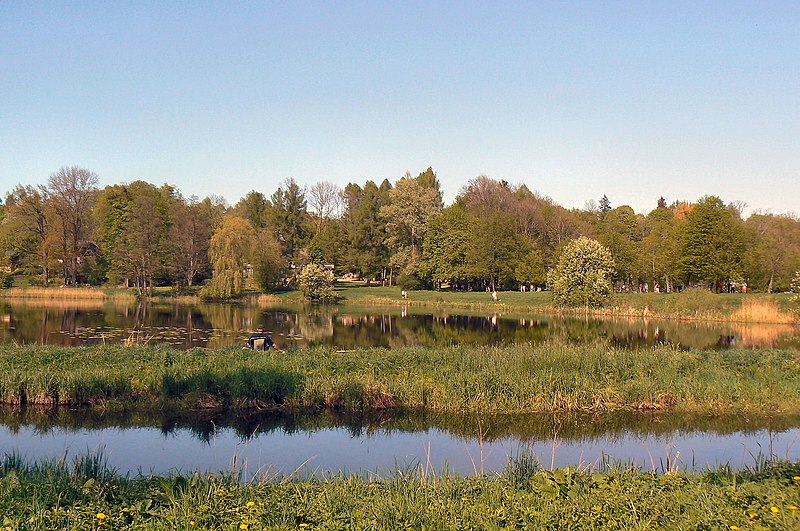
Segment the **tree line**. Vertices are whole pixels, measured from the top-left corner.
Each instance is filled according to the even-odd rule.
[[[172,185],[158,186],[142,181],[99,187],[96,173],[81,167],[65,167],[50,175],[45,185],[16,185],[0,206],[0,249],[5,268],[43,285],[90,283],[134,286],[144,295],[157,285],[174,285],[179,290],[202,283],[206,294],[217,297],[233,296],[252,286],[264,290],[290,287],[304,265],[314,263],[334,268],[337,274],[408,288],[508,289],[545,287],[548,270],[554,267],[568,243],[583,236],[597,241],[611,253],[615,267],[612,276],[616,290],[637,290],[643,285],[669,292],[680,286],[704,285],[719,290],[747,284],[752,289],[766,291],[787,290],[800,266],[800,221],[796,216],[756,212],[745,218],[742,203],[726,204],[717,196],[668,203],[661,197],[649,214],[638,214],[628,205],[614,207],[606,195],[582,209],[567,209],[524,186],[480,176],[466,182],[452,204],[445,206],[437,175],[431,167],[416,176],[407,174],[395,181],[352,183],[342,188],[323,180],[306,189],[289,177],[268,196],[255,189],[231,207],[219,196],[185,197]]]

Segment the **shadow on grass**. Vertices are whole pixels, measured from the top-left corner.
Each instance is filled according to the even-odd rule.
[[[298,394],[304,379],[297,373],[275,370],[254,370],[242,368],[235,372],[222,375],[204,371],[183,377],[167,374],[162,378],[162,396],[167,399],[189,399],[197,402],[202,406],[210,407],[249,403],[267,405],[281,405]]]

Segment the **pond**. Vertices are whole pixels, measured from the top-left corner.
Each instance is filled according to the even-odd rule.
[[[800,348],[800,330],[794,326],[607,318],[560,317],[552,315],[448,312],[412,307],[402,307],[382,309],[345,306],[323,307],[268,307],[238,304],[132,304],[102,301],[77,301],[0,300],[0,343],[75,345],[130,342],[171,344],[177,348],[214,347],[241,345],[258,324],[264,324],[281,347],[302,348],[312,345],[328,345],[346,349],[367,346],[396,347],[412,345],[445,345],[459,343],[482,345],[540,342],[556,339],[577,343],[602,341],[617,347],[632,348],[669,344],[682,348],[772,347]]]
[[[366,418],[345,418],[324,414],[309,416],[294,414],[239,414],[135,413],[115,414],[92,411],[1,410],[0,415],[0,448],[7,453],[14,452],[29,460],[69,458],[99,450],[119,473],[167,473],[172,471],[241,472],[244,480],[293,474],[346,473],[386,475],[419,467],[438,474],[445,470],[460,475],[501,472],[509,457],[524,451],[533,452],[543,468],[577,466],[597,469],[609,464],[633,464],[645,470],[704,469],[727,465],[735,468],[752,467],[769,458],[800,459],[800,418],[749,419],[741,417],[719,418],[688,417],[665,414],[622,414],[597,417],[532,415],[481,418],[409,414]]]

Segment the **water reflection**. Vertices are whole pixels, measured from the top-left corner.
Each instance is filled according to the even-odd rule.
[[[796,327],[781,325],[750,325],[739,323],[711,323],[613,318],[584,318],[543,315],[457,314],[404,307],[388,309],[361,309],[350,307],[308,307],[266,308],[255,305],[231,304],[131,304],[109,301],[33,301],[0,301],[0,342],[78,345],[98,343],[145,342],[168,343],[178,348],[215,347],[241,344],[258,324],[265,324],[280,345],[301,348],[311,345],[329,345],[345,349],[366,346],[396,347],[422,344],[431,346],[457,344],[491,345],[500,343],[541,342],[556,339],[578,343],[603,341],[618,348],[636,348],[668,343],[683,348],[771,347],[800,348],[800,333]]]
[[[431,461],[438,471],[445,467],[459,474],[472,474],[479,465],[483,472],[501,471],[509,456],[524,448],[534,450],[544,467],[573,465],[596,466],[609,457],[650,469],[678,456],[681,467],[700,469],[726,464],[737,467],[753,465],[758,457],[800,458],[800,417],[751,418],[629,413],[603,416],[571,415],[567,416],[537,415],[480,417],[471,416],[398,414],[354,417],[326,415],[221,413],[151,412],[104,413],[93,410],[76,410],[0,409],[0,449],[20,452],[26,459],[57,458],[99,448],[109,456],[110,464],[123,472],[228,469],[234,460],[243,468],[289,473],[311,458],[311,470],[389,473],[394,467]]]

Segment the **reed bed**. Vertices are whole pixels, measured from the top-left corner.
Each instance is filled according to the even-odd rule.
[[[0,512],[4,529],[348,529],[567,529],[797,529],[800,525],[798,514],[800,467],[797,463],[774,463],[735,472],[724,467],[702,473],[689,473],[662,467],[647,472],[624,464],[605,463],[598,469],[569,469],[543,470],[534,456],[525,452],[510,459],[505,471],[495,476],[458,477],[413,464],[400,468],[386,477],[361,475],[275,474],[266,471],[252,482],[242,483],[236,469],[225,474],[181,473],[164,476],[121,476],[110,469],[101,453],[30,464],[16,453],[0,457]]]
[[[133,294],[126,290],[118,289],[112,290],[100,288],[86,287],[65,287],[54,287],[46,288],[42,287],[12,288],[4,290],[0,290],[0,297],[16,299],[75,300],[135,300],[136,298]]]
[[[759,416],[800,413],[800,369],[796,350],[761,350],[685,351],[663,346],[644,350],[618,350],[603,344],[575,345],[557,342],[496,347],[412,347],[396,349],[366,348],[346,352],[322,347],[290,352],[258,352],[233,348],[181,351],[164,346],[99,346],[75,348],[7,345],[0,347],[0,403],[29,404],[161,407],[167,403],[195,409],[221,408],[326,409],[355,412],[389,409],[499,413],[534,412],[596,412],[664,410],[708,414],[747,413]]]

